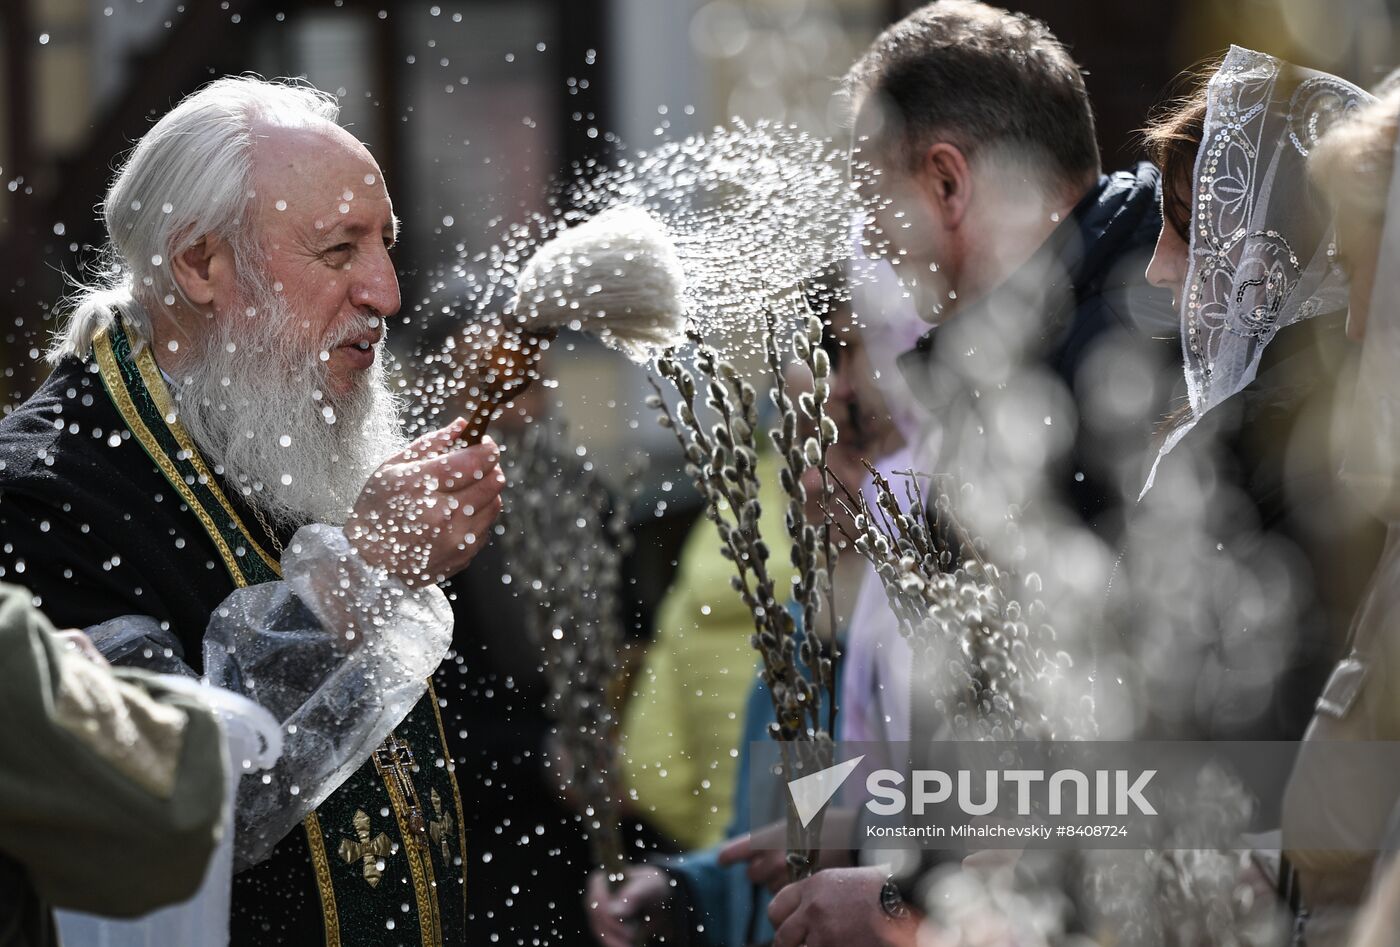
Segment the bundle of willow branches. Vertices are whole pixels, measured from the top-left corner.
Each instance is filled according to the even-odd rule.
[[[513,450],[504,451],[510,483],[523,487],[508,491],[502,535],[513,576],[527,601],[528,630],[546,657],[544,668],[550,694],[550,713],[557,722],[560,747],[568,772],[560,775],[583,806],[594,865],[619,882],[625,864],[620,824],[622,789],[619,782],[616,700],[624,671],[621,563],[630,546],[625,503],[616,503],[593,466],[567,443],[563,427],[540,423],[532,426]]]
[[[785,537],[797,575],[791,588],[777,588],[769,564],[772,548],[760,532],[758,390],[698,336],[696,365],[701,381],[671,353],[657,361],[658,371],[681,395],[673,414],[654,379],[649,405],[660,412],[659,423],[675,432],[686,458],[686,470],[704,499],[706,515],[718,529],[722,554],[737,567],[731,582],[754,618],[755,632],[751,639],[762,660],[761,676],[769,690],[776,718],[769,732],[778,741],[787,778],[823,769],[832,762],[835,719],[835,642],[824,645],[815,631],[817,614],[831,606],[834,553],[830,521],[815,525],[806,519],[803,474],[810,469],[821,471],[823,499],[828,501],[833,487],[825,466],[826,451],[836,440],[837,426],[825,412],[831,365],[821,346],[823,321],[804,304],[791,345],[792,357],[811,374],[812,390],[793,399],[785,374],[787,355],[779,346],[776,320],[769,314],[763,344],[779,421],[768,434],[783,463],[779,476],[787,501]],[[789,872],[795,880],[811,874],[821,825],[820,816],[804,828],[789,804]],[[707,430],[697,416],[700,385],[704,391],[704,405],[719,419]],[[827,694],[828,715],[822,720],[820,694]],[[800,620],[786,607],[790,599]],[[813,431],[807,437],[799,432],[800,426]]]
[[[950,479],[931,479],[934,496],[926,497],[920,474],[904,471],[903,499],[889,480],[868,464],[875,504],[840,483],[843,495],[835,500],[855,526],[845,535],[879,575],[902,632],[912,647],[915,713],[920,705],[952,728],[952,739],[1035,739],[1046,735],[1050,721],[1036,695],[1055,665],[1047,650],[1055,638],[1042,603],[1033,598],[1024,606],[1021,597],[1038,593],[1038,579],[1020,582],[1015,574],[987,561],[954,514]]]

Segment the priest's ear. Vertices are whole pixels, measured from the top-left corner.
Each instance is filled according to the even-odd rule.
[[[176,256],[170,263],[173,278],[187,299],[198,307],[211,306],[217,310],[232,300],[234,289],[234,258],[231,245],[221,237],[209,233]]]
[[[972,170],[965,153],[955,145],[942,141],[936,141],[923,150],[915,169],[915,175],[925,200],[929,202],[936,217],[951,229],[960,225],[970,206],[973,186]]]

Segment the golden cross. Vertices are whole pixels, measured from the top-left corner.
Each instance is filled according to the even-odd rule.
[[[371,887],[376,887],[381,879],[384,868],[379,860],[393,854],[394,845],[386,834],[381,832],[371,840],[370,833],[370,817],[362,810],[356,810],[352,820],[354,829],[359,841],[355,842],[348,839],[342,839],[338,851],[343,860],[348,864],[352,863],[357,859],[363,859],[363,877]]]
[[[415,762],[413,752],[410,746],[392,733],[375,752],[376,759],[382,772],[390,773],[397,782],[399,790],[409,810],[407,814],[410,827],[419,836],[426,835],[427,827],[411,776]]]
[[[454,826],[454,821],[450,812],[444,813],[441,798],[436,788],[432,788],[430,792],[430,800],[437,819],[429,823],[429,829],[432,840],[440,846],[444,861],[450,864],[451,858],[449,842]]]

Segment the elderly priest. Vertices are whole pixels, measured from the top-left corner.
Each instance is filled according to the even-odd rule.
[[[462,943],[465,859],[459,792],[444,743],[437,700],[426,682],[450,641],[451,614],[437,583],[468,566],[498,513],[503,480],[493,443],[461,447],[462,421],[407,444],[381,355],[386,323],[401,305],[391,250],[397,224],[379,167],[365,146],[338,125],[335,99],[303,85],[226,77],[184,99],[149,130],[122,165],[102,208],[110,243],[101,280],[76,292],[51,354],[53,373],[37,393],[0,423],[0,579],[24,584],[56,624],[86,629],[110,661],[211,676],[264,702],[286,725],[285,757],[271,778],[241,781],[231,934],[234,945]]]

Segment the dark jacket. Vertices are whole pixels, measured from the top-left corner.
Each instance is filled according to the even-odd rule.
[[[1144,276],[1161,226],[1159,172],[1144,161],[1132,169],[1102,176],[1027,263],[984,297],[961,306],[948,322],[929,331],[899,362],[907,381],[939,425],[964,423],[977,413],[964,411],[969,390],[980,388],[982,370],[964,355],[980,332],[1018,336],[1011,349],[1021,361],[1014,369],[1043,369],[1059,379],[1078,402],[1094,382],[1085,375],[1100,369],[1093,357],[1104,345],[1120,346],[1113,357],[1136,356],[1153,371],[1141,381],[1153,388],[1148,406],[1130,431],[1123,424],[1102,425],[1091,410],[1076,410],[1069,423],[1075,426],[1072,447],[1046,476],[1064,504],[1087,524],[1112,534],[1121,519],[1122,499],[1134,474],[1122,468],[1124,456],[1143,457],[1155,422],[1165,411],[1168,386],[1160,382],[1179,366],[1180,354],[1175,312],[1169,292],[1151,287]]]

